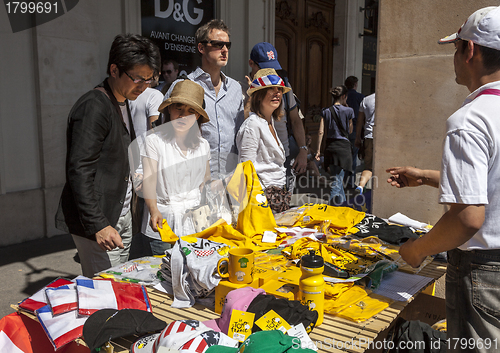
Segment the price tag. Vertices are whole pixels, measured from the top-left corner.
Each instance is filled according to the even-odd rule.
[[[261,328],[263,331],[272,330],[279,330],[285,333],[291,328],[290,324],[289,324],[278,314],[273,310],[271,310],[264,315],[255,322],[257,326]]]
[[[301,348],[308,348],[317,351],[318,348],[310,338],[307,333],[302,323],[301,323],[297,325],[288,330],[287,334],[290,336],[299,338],[301,342]]]
[[[262,238],[262,242],[265,243],[275,243],[277,238],[277,233],[270,231],[264,231],[263,237]]]
[[[230,319],[228,335],[231,338],[240,342],[245,341],[252,332],[255,315],[254,313],[246,312],[238,310],[233,310],[231,314],[231,319]]]

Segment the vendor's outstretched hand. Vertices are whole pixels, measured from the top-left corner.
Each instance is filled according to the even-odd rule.
[[[390,173],[391,177],[386,181],[393,186],[400,188],[405,187],[411,187],[420,186],[424,184],[424,175],[423,170],[417,168],[406,166],[408,167],[395,167],[387,169],[386,172]]]
[[[415,239],[410,239],[402,245],[401,246],[399,250],[399,253],[405,262],[406,262],[411,266],[415,268],[420,266],[425,259],[425,255],[424,257],[420,256],[416,250],[416,248]]]

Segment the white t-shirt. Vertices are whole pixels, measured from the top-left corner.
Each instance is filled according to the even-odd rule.
[[[484,85],[469,95],[460,109],[455,112],[447,121],[447,131],[443,150],[439,203],[480,204],[485,205],[485,220],[481,228],[470,240],[458,248],[463,250],[484,249],[500,249],[500,112],[500,96],[485,94],[477,97],[479,93],[487,89],[493,89],[500,90],[500,80]]]
[[[375,93],[365,97],[362,101],[359,108],[359,112],[363,112],[365,114],[364,135],[364,139],[373,139],[373,130],[375,115]]]
[[[140,155],[158,161],[158,167],[156,188],[158,209],[174,233],[180,237],[186,235],[193,234],[195,230],[190,218],[184,219],[185,210],[199,205],[201,198],[200,187],[204,181],[208,163],[210,159],[210,147],[207,141],[200,136],[200,143],[197,148],[188,150],[187,155],[182,153],[174,138],[167,139],[163,130],[146,136],[144,153]],[[160,235],[152,230],[149,224],[150,216],[146,206],[142,226],[142,233],[152,238],[160,239]]]
[[[273,186],[284,187],[286,180],[286,170],[284,166],[285,158],[285,152],[280,139],[276,140],[268,127],[268,122],[251,111],[249,116],[243,123],[240,128],[236,138],[236,142],[239,153],[239,163],[251,160],[260,179],[264,187]],[[274,130],[274,119],[272,119],[273,125]]]
[[[147,87],[144,92],[139,95],[135,101],[129,101],[129,105],[136,135],[138,137],[144,134],[147,130],[147,124],[148,118],[152,116],[156,116],[160,114],[158,110],[159,107],[163,101],[163,94],[159,91],[153,88]]]
[[[126,194],[125,197],[120,215],[120,217],[122,217],[126,215],[130,209],[131,202],[133,194],[132,192],[133,184],[131,179],[130,176],[129,176]],[[121,105],[120,107],[124,123],[125,123],[126,127],[130,134],[130,125],[128,113],[126,105]]]

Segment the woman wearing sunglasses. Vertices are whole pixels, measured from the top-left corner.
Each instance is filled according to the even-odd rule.
[[[285,152],[282,144],[277,135],[274,125],[274,119],[279,120],[283,114],[282,105],[282,96],[290,90],[278,75],[274,69],[261,69],[256,73],[248,91],[250,99],[250,113],[248,117],[243,123],[237,135],[236,141],[239,152],[239,163],[249,160],[253,163],[273,213],[285,211],[289,206],[291,195],[286,189],[286,170],[284,166],[285,158]]]

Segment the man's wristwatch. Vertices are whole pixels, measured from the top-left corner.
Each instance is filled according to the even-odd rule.
[[[307,151],[308,149],[308,147],[304,145],[299,147],[301,148],[299,149],[303,149]]]

